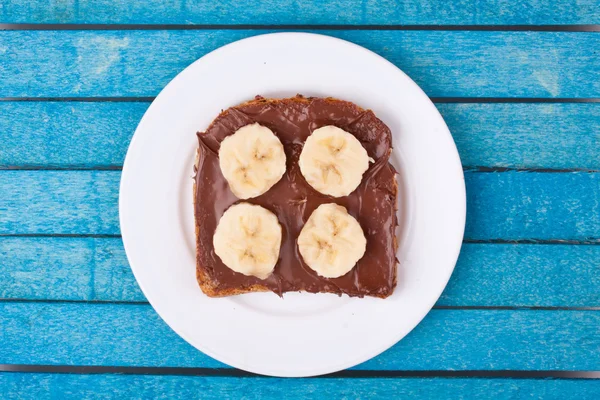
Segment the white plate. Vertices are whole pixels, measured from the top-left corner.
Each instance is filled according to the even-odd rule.
[[[122,173],[119,205],[121,229],[126,252],[137,281],[152,306],[171,328],[196,348],[222,362],[250,372],[278,376],[309,376],[335,372],[364,362],[389,348],[414,328],[434,305],[448,281],[458,256],[464,230],[466,206],[463,172],[455,144],[441,116],[425,94],[409,77],[383,58],[357,45],[331,37],[301,33],[280,33],[253,37],[224,46],[193,63],[168,84],[151,105],[138,126],[129,148]],[[217,299],[206,297],[199,289],[195,276],[195,247],[192,193],[192,169],[197,142],[195,132],[206,128],[221,110],[250,99],[257,94],[269,97],[289,97],[297,93],[312,96],[331,96],[351,101],[374,111],[392,130],[394,150],[391,162],[399,169],[400,199],[399,216],[398,285],[393,295],[385,300],[370,298],[359,299],[323,294],[289,293],[282,299],[271,293],[256,293]]]

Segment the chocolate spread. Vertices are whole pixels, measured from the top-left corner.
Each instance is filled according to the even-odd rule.
[[[389,128],[370,111],[363,110],[351,103],[333,99],[299,97],[273,101],[257,97],[257,101],[246,103],[229,109],[222,113],[204,133],[198,133],[199,145],[196,175],[196,192],[195,215],[198,237],[197,268],[202,269],[216,282],[218,290],[243,289],[259,284],[280,295],[289,291],[329,292],[354,296],[368,296],[387,297],[392,293],[396,283],[396,248],[395,229],[397,225],[396,213],[397,187],[394,168],[388,162],[391,151],[391,134]],[[278,217],[283,233],[279,259],[272,274],[264,280],[234,272],[223,264],[214,251],[212,239],[217,225],[226,208],[241,201],[234,196],[220,170],[218,156],[220,141],[240,128],[251,123],[258,123],[271,129],[284,145],[287,161],[287,169],[280,181],[262,195],[244,201],[261,206],[271,211]],[[305,264],[298,250],[296,240],[307,219],[320,204],[332,202],[343,205],[361,224],[367,240],[366,252],[351,271],[342,277],[328,279],[319,276]],[[354,135],[362,144],[374,162],[364,174],[362,182],[356,190],[346,197],[334,198],[317,192],[306,182],[299,169],[298,160],[304,142],[314,129],[327,125],[335,125]]]

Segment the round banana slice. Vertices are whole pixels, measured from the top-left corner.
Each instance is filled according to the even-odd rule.
[[[234,134],[227,137],[222,141],[219,151],[219,162],[221,170],[234,195],[241,199],[246,199],[256,197],[266,192],[281,179],[286,169],[286,158],[283,145],[270,129],[256,123],[239,128]]]
[[[302,230],[298,238],[298,249],[305,263],[319,275],[328,278],[334,278],[342,276],[348,273],[364,255],[366,248],[366,239],[360,225],[356,219],[349,214],[345,208],[336,204],[322,204],[311,215]]]
[[[226,210],[219,222],[213,237],[213,245],[216,254],[228,268],[248,276],[254,276],[260,279],[265,279],[272,273],[279,256],[282,237],[282,230],[277,218],[273,213],[260,206],[244,203],[239,203]]]
[[[355,136],[335,126],[326,126],[315,130],[307,139],[299,159],[299,165],[302,173],[307,182],[315,189],[321,193],[335,197],[347,196],[357,188],[362,181],[362,177],[369,165],[369,156],[364,148]]]

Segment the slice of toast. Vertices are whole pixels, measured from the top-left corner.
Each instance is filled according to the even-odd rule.
[[[298,96],[285,99],[268,99],[259,97],[221,112],[204,133],[198,133],[199,145],[195,164],[194,199],[196,238],[197,280],[203,292],[212,298],[253,292],[272,291],[280,295],[289,291],[346,294],[350,296],[372,296],[384,298],[392,293],[396,284],[396,257],[397,241],[395,233],[398,222],[396,218],[398,187],[395,177],[396,172],[389,162],[391,150],[391,134],[388,127],[369,110],[364,110],[351,102],[330,98],[309,98]],[[280,258],[272,275],[264,280],[234,272],[223,264],[214,251],[212,240],[218,222],[226,208],[240,201],[230,191],[218,165],[218,151],[220,142],[241,127],[255,122],[268,127],[280,138],[286,152],[287,169],[282,179],[263,195],[245,201],[263,206],[277,215],[283,230]],[[303,178],[298,168],[298,159],[304,141],[314,129],[326,125],[335,125],[355,135],[375,161],[364,175],[362,184],[347,197],[333,198],[316,192]],[[314,209],[321,204],[332,202],[343,205],[360,223],[367,238],[367,248],[365,254],[352,271],[342,277],[330,279],[320,277],[304,263],[297,249],[296,240],[302,227]]]

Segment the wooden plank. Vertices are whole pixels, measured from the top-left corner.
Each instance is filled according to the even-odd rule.
[[[122,166],[129,143],[137,125],[150,103],[84,102],[0,102],[0,142],[3,146],[0,150],[0,166],[7,168],[15,166],[74,167],[113,167]]]
[[[182,1],[161,0],[114,2],[103,0],[78,1],[72,0],[48,3],[41,0],[8,0],[0,10],[0,18],[4,23],[97,24],[226,24],[230,25],[245,24],[264,24],[269,25],[290,24],[365,25],[431,25],[508,24],[596,24],[600,22],[600,3],[596,0],[577,1],[573,0],[531,0],[515,3],[507,3],[500,0],[477,2],[462,0],[423,2],[416,0],[400,0],[392,2],[381,0],[370,1],[328,0],[301,2],[294,0],[263,1],[251,0],[243,2],[227,1],[216,3],[208,0]]]
[[[488,244],[473,244],[465,243],[463,247],[452,278],[438,302],[438,306],[538,306],[595,307],[600,306],[600,246],[548,245]]]
[[[600,169],[600,140],[597,134],[600,130],[600,103],[574,104],[437,104],[437,108],[442,114],[454,137],[463,165],[467,166],[489,166],[500,167],[569,169],[574,168]]]
[[[571,168],[600,169],[600,145],[597,134],[600,129],[600,103],[540,104],[439,104],[436,105],[444,117],[454,137],[464,166],[567,169]],[[122,103],[114,102],[1,102],[0,107],[0,142],[4,144],[0,150],[0,167],[8,168],[13,167],[114,167],[121,166],[131,137],[148,104],[144,102]]]
[[[356,368],[364,370],[600,370],[600,311],[480,310],[433,310],[413,332],[389,350]],[[196,350],[173,332],[148,305],[73,303],[6,303],[0,303],[0,364],[100,365],[111,366],[167,366],[220,368],[225,366]]]
[[[0,298],[5,299],[104,301],[146,301],[135,280],[128,263],[120,238],[46,238],[0,237]]]
[[[569,239],[586,240],[600,237],[600,173],[546,173],[511,172],[507,173],[465,173],[465,180],[467,187],[467,217],[465,238],[479,239],[502,238]]]
[[[6,400],[16,399],[20,400],[48,398],[73,399],[97,399],[118,398],[137,399],[162,398],[215,399],[219,400],[233,396],[241,396],[245,399],[281,399],[284,392],[286,398],[375,399],[409,398],[414,399],[451,398],[456,399],[490,398],[501,399],[536,398],[562,400],[566,398],[591,399],[600,397],[600,380],[566,380],[460,378],[456,379],[432,378],[317,378],[290,379],[257,377],[158,376],[154,375],[80,375],[33,373],[0,373],[0,391]]]
[[[474,244],[464,244],[454,273],[445,291],[438,302],[437,306],[501,306],[524,307],[600,307],[600,270],[600,246],[493,244]],[[142,302],[146,300],[137,285],[129,267],[120,238],[17,238],[5,237],[0,239],[0,299]]]
[[[600,97],[600,69],[596,68],[600,60],[600,36],[595,32],[522,32],[355,30],[335,30],[318,32],[346,39],[366,47],[387,58],[411,76],[432,97]],[[154,96],[182,69],[206,53],[232,41],[266,32],[257,30],[202,30],[172,31],[0,31],[0,52],[3,58],[0,74],[3,82],[1,96],[9,97]]]
[[[0,227],[0,234],[58,233],[63,234],[119,234],[118,209],[118,194],[120,171],[0,171],[0,220],[4,222]]]
[[[478,240],[499,239],[546,239],[593,240],[600,238],[600,173],[539,173],[511,171],[500,173],[465,172],[467,190],[467,221],[465,238]],[[0,171],[0,217],[0,234],[119,234],[117,198],[120,175],[119,171],[8,171]]]

